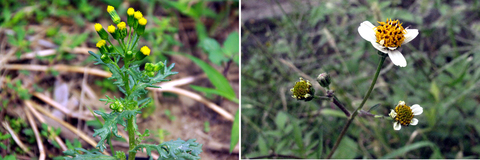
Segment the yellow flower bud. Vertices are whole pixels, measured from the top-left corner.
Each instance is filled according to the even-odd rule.
[[[130,16],[132,16],[135,12],[133,8],[130,8],[127,10],[127,14]]]
[[[123,30],[126,29],[126,23],[124,22],[120,22],[117,26],[119,30]]]
[[[143,46],[140,50],[144,55],[148,56],[150,54],[150,50],[147,46]]]
[[[110,33],[114,33],[116,28],[112,25],[110,25],[109,27],[108,25],[107,31]]]
[[[108,13],[110,13],[114,11],[116,9],[112,6],[108,5],[107,10]]]
[[[138,23],[141,25],[145,26],[147,22],[147,20],[146,19],[142,17],[142,18],[138,20]]]
[[[94,25],[96,31],[98,32],[103,28],[101,24],[97,23]]]
[[[96,47],[100,48],[104,46],[105,46],[106,42],[105,40],[99,40],[101,41],[97,42]]]
[[[137,19],[139,19],[143,18],[143,14],[139,11],[137,11],[134,13],[134,17]]]

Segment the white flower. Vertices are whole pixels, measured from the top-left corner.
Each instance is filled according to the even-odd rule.
[[[406,105],[404,101],[399,101],[399,103],[395,108],[395,109],[390,112],[389,116],[393,118],[395,122],[393,123],[394,130],[400,130],[402,125],[406,126],[411,125],[417,125],[418,123],[418,119],[416,118],[412,118],[416,115],[419,115],[423,113],[423,109],[420,105],[416,104],[415,104],[410,107]]]
[[[398,49],[402,45],[407,43],[414,39],[419,33],[417,29],[404,29],[401,24],[398,20],[394,21],[386,19],[388,20],[385,22],[379,22],[380,25],[376,27],[369,21],[365,21],[360,24],[358,31],[362,38],[368,41],[378,50],[388,55],[394,64],[401,67],[406,67],[407,63],[404,57]]]

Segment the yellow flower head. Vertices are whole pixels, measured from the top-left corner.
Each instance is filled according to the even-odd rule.
[[[138,20],[138,24],[145,26],[147,22],[147,20],[146,19],[142,17],[142,18]]]
[[[97,23],[94,25],[96,31],[98,32],[103,28],[101,24]]]
[[[107,10],[108,13],[110,13],[114,11],[116,9],[112,6],[108,5]]]
[[[110,33],[114,33],[116,28],[112,25],[110,25],[109,27],[108,25],[107,31]]]
[[[296,82],[294,86],[295,87],[290,90],[293,93],[292,97],[298,100],[303,100],[308,101],[313,99],[314,92],[315,92],[313,88],[311,83],[307,80],[305,81],[303,78],[299,77],[300,81]]]
[[[143,18],[143,14],[139,11],[137,11],[134,13],[134,17],[137,19],[139,19]]]
[[[130,8],[127,10],[127,14],[130,16],[132,16],[135,12],[133,8]]]
[[[105,40],[99,40],[101,41],[97,42],[96,46],[97,48],[101,48],[101,47],[105,46],[106,42]]]
[[[395,122],[394,123],[394,130],[400,130],[402,125],[404,126],[413,125],[417,125],[418,123],[418,119],[413,117],[416,115],[421,115],[419,114],[423,113],[423,109],[420,105],[416,104],[412,105],[411,107],[406,105],[404,101],[399,101],[398,105],[393,109],[391,111],[389,115]]]
[[[400,47],[405,39],[406,30],[401,26],[403,25],[397,20],[393,21],[391,19],[387,19],[386,22],[377,22],[381,25],[376,27],[375,26],[375,30],[376,42],[385,47]]]
[[[143,46],[140,50],[144,55],[148,56],[150,54],[150,50],[147,46]]]
[[[119,30],[123,30],[126,29],[126,23],[124,22],[120,22],[117,26]]]

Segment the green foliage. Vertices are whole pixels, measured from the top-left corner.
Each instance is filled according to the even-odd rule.
[[[104,155],[100,152],[96,151],[89,151],[82,148],[74,148],[76,149],[64,151],[63,153],[68,156],[72,156],[72,158],[68,157],[64,157],[65,159],[66,160],[75,160],[94,159],[111,160],[115,160],[115,158],[110,156]]]
[[[242,158],[251,158],[268,155],[272,153],[297,156],[301,158],[326,158],[346,121],[345,115],[330,102],[319,100],[313,103],[299,102],[292,100],[289,90],[300,77],[306,75],[314,79],[319,73],[328,71],[334,80],[330,86],[349,111],[356,110],[369,87],[377,63],[378,55],[370,43],[362,39],[358,33],[359,24],[367,20],[374,24],[387,18],[398,19],[406,26],[420,31],[420,35],[410,43],[402,46],[401,52],[407,61],[407,68],[391,67],[390,59],[385,62],[375,88],[363,109],[377,115],[387,115],[401,99],[410,105],[419,103],[424,109],[423,115],[418,116],[419,125],[403,127],[400,131],[393,131],[392,122],[386,119],[374,119],[366,117],[356,117],[332,158],[478,158],[480,154],[478,149],[480,128],[478,124],[479,108],[478,94],[480,74],[479,47],[476,42],[480,40],[478,23],[473,19],[478,19],[479,2],[459,1],[454,2],[440,1],[386,1],[370,0],[360,3],[345,1],[326,1],[312,5],[299,2],[289,2],[294,12],[278,17],[259,20],[251,24],[246,22],[242,29],[242,79],[241,83],[242,99],[242,141],[241,148]],[[303,145],[307,153],[302,154],[296,149],[301,142],[288,134],[294,135],[291,117],[285,118],[284,113],[297,118]],[[316,143],[311,150],[306,142]],[[326,94],[321,90],[317,90],[316,95]],[[310,137],[309,132],[318,128]]]
[[[179,73],[172,71],[174,64],[168,65],[166,60],[162,62],[154,63],[146,63],[142,70],[141,66],[144,58],[150,55],[151,51],[148,47],[144,46],[140,49],[137,49],[139,45],[137,43],[140,37],[144,32],[145,25],[141,25],[139,20],[135,18],[135,26],[125,27],[121,31],[120,27],[116,28],[114,39],[118,40],[120,45],[119,50],[116,46],[110,47],[107,42],[111,45],[109,38],[102,26],[94,26],[97,27],[102,27],[102,29],[97,31],[102,39],[95,45],[99,48],[100,54],[89,51],[88,53],[93,56],[96,64],[100,64],[108,68],[112,75],[108,80],[114,81],[112,84],[117,86],[120,91],[124,94],[124,98],[110,97],[106,96],[107,99],[100,99],[112,110],[111,112],[99,111],[94,111],[94,113],[101,116],[105,123],[97,129],[94,129],[94,137],[99,136],[100,140],[96,147],[103,153],[107,147],[105,143],[110,143],[110,147],[111,153],[115,153],[114,157],[105,156],[96,151],[88,151],[81,148],[65,151],[64,154],[71,156],[75,159],[100,159],[104,158],[113,159],[126,159],[125,152],[119,151],[115,152],[111,143],[111,138],[121,138],[118,132],[118,125],[123,126],[128,133],[129,137],[129,149],[129,159],[134,159],[137,151],[141,147],[146,148],[150,156],[152,148],[156,150],[165,158],[171,158],[175,159],[179,157],[185,159],[198,159],[201,152],[201,146],[192,139],[186,142],[181,140],[166,142],[160,146],[141,144],[144,139],[150,135],[148,128],[143,134],[138,131],[138,127],[136,123],[136,115],[141,113],[141,109],[147,106],[151,101],[150,97],[142,98],[148,92],[147,87],[158,88],[155,84],[164,81],[168,81],[167,77]],[[126,24],[125,22],[116,22],[119,27],[122,23]],[[130,21],[134,17],[130,17],[129,24],[134,24]],[[113,16],[119,17],[115,14],[109,14]],[[82,34],[79,41],[82,41]],[[160,148],[167,148],[166,151]]]
[[[229,152],[231,153],[237,144],[238,144],[240,131],[239,125],[240,121],[239,115],[239,111],[238,109],[235,115],[235,118],[232,127],[230,140],[230,147]]]
[[[192,88],[208,93],[216,94],[224,97],[232,101],[237,102],[238,102],[238,100],[233,89],[226,78],[214,68],[209,65],[205,62],[193,56],[189,55],[185,55],[186,57],[190,59],[202,68],[202,69],[207,75],[207,76],[211,82],[215,87],[215,89],[213,89],[197,86],[193,86]]]
[[[0,156],[0,160],[16,160],[17,159],[15,154],[11,154],[13,155],[7,155],[4,157]]]
[[[96,148],[97,146],[102,153],[106,147],[104,142],[109,138],[110,138],[111,133],[117,137],[121,137],[118,133],[118,127],[117,123],[124,127],[127,127],[124,119],[128,119],[133,118],[135,119],[135,115],[140,113],[140,111],[134,110],[127,110],[120,113],[118,112],[112,112],[108,114],[104,112],[100,111],[93,111],[97,114],[101,116],[105,121],[105,122],[102,128],[98,129],[94,129],[94,133],[93,135],[94,137],[98,135],[101,139],[97,145]]]
[[[145,148],[147,152],[148,155],[151,156],[151,151],[153,150],[157,151],[160,155],[159,159],[173,160],[176,159],[183,160],[185,159],[196,160],[200,159],[199,154],[203,151],[201,150],[202,144],[196,143],[196,139],[189,139],[188,141],[180,140],[182,139],[178,139],[174,141],[173,140],[156,145],[150,144],[141,144],[136,147],[133,149],[135,152],[143,148]]]
[[[164,112],[164,114],[168,117],[170,121],[174,121],[176,118],[171,112],[170,110],[166,109]]]
[[[220,65],[224,62],[228,62],[228,61],[232,60],[238,63],[238,59],[239,47],[239,34],[236,32],[231,32],[225,41],[222,48],[220,45],[215,39],[210,38],[206,38],[202,40],[199,44],[199,45],[204,51],[204,52],[208,53],[210,61],[215,64]]]
[[[8,134],[4,134],[0,132],[0,141],[1,141],[11,138],[11,135],[7,133]],[[3,148],[1,149],[6,150],[7,148],[6,144],[2,143],[0,143],[0,148]]]

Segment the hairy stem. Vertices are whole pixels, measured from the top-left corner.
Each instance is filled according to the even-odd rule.
[[[134,116],[132,116],[128,118],[127,127],[129,139],[129,155],[128,159],[130,160],[134,160],[135,158],[136,152],[133,150],[136,146],[137,145],[135,139],[135,132],[134,125],[135,121],[134,121],[136,117]]]
[[[377,69],[371,84],[369,89],[366,94],[359,107],[354,111],[352,116],[349,119],[343,128],[337,140],[336,141],[334,146],[331,151],[327,157],[327,159],[330,159],[337,148],[342,139],[346,133],[346,132],[350,125],[353,121],[356,116],[358,115],[358,111],[363,108],[363,107],[365,103],[369,97],[374,87],[380,72],[382,66],[387,56],[387,54],[383,54],[383,52],[378,65],[377,68]]]
[[[333,95],[333,103],[344,112],[348,119],[348,116],[349,118],[351,114],[350,113],[340,102],[336,96],[337,95]]]

